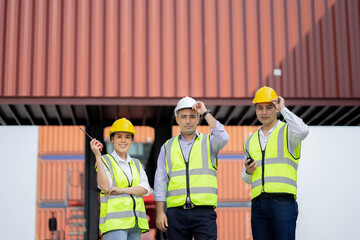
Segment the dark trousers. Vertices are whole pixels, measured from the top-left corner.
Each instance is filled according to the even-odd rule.
[[[295,235],[296,223],[298,215],[298,206],[296,202],[293,197],[285,196],[281,196],[273,198],[257,199],[252,201],[251,208],[251,222],[253,238],[255,240],[291,240],[295,239]]]
[[[178,207],[168,208],[167,211],[168,226],[167,235],[169,240],[191,240],[194,235],[194,240],[213,240],[217,239],[217,227],[216,220],[217,216],[215,211],[213,207],[209,206],[203,206],[199,207],[196,207],[192,209],[183,209],[182,207]]]

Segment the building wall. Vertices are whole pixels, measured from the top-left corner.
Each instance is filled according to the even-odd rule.
[[[39,0],[0,0],[0,97],[113,97],[158,98],[181,97],[186,95],[208,98],[251,98],[255,90],[264,85],[273,86],[284,98],[360,98],[359,64],[360,60],[360,2],[350,0],[254,1],[240,0],[218,1],[131,0],[116,1],[78,0],[49,1]],[[283,74],[279,77],[273,74],[273,69],[281,69]]]
[[[358,238],[360,231],[357,222],[351,219],[357,219],[360,214],[360,208],[358,204],[360,200],[360,193],[358,190],[358,184],[360,181],[360,175],[358,171],[360,167],[358,148],[360,140],[360,127],[327,127],[313,126],[309,128],[309,134],[302,144],[302,156],[299,162],[298,175],[298,196],[299,214],[298,218],[296,239],[325,239],[329,240],[346,239],[354,239]],[[344,164],[349,166],[344,173],[341,169]]]
[[[35,234],[36,204],[36,189],[38,137],[39,126],[0,126],[0,148],[1,156],[0,160],[1,166],[0,182],[2,183],[3,187],[0,200],[0,239],[34,239]]]

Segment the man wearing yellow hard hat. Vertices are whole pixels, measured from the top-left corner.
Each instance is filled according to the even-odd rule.
[[[244,144],[244,151],[247,158],[244,162],[244,167],[241,174],[243,179],[246,183],[251,184],[251,221],[253,240],[285,240],[295,239],[295,235],[296,223],[298,215],[298,206],[296,201],[297,189],[297,172],[300,155],[301,142],[308,135],[309,129],[302,119],[298,117],[285,107],[285,100],[275,92],[272,88],[264,86],[257,91],[253,100],[257,118],[262,124],[259,130],[247,139]],[[286,123],[277,119],[278,112],[283,116]]]
[[[141,240],[141,233],[149,231],[149,227],[143,199],[142,195],[149,194],[150,188],[146,174],[139,160],[131,157],[127,152],[134,140],[135,131],[132,123],[124,117],[115,121],[109,131],[109,138],[114,147],[114,151],[110,154],[101,155],[102,145],[98,140],[94,139],[89,143],[96,159],[97,179],[98,186],[101,190],[100,199],[100,213],[99,228],[104,240],[122,239],[137,240]]]

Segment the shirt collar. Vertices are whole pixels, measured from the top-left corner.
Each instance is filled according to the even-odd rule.
[[[131,162],[131,158],[129,154],[127,152],[126,160],[122,159],[121,157],[117,155],[116,151],[114,150],[111,155],[114,157],[117,162],[122,162],[129,163]]]
[[[196,129],[194,137],[195,139],[195,136],[200,137],[200,134]],[[185,139],[181,132],[179,134],[179,139]],[[194,140],[194,139],[193,138],[193,140]]]
[[[274,127],[271,128],[267,133],[267,135],[270,135],[275,128],[279,125],[281,121],[279,120],[278,120]],[[259,134],[263,136],[264,136],[262,128],[263,127],[262,125],[259,131]]]

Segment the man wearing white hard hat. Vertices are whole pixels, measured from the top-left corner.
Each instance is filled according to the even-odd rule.
[[[244,167],[242,171],[242,179],[247,183],[251,184],[251,222],[253,237],[254,240],[288,240],[295,239],[295,232],[298,213],[298,206],[296,201],[297,189],[297,172],[300,155],[301,141],[308,135],[309,129],[302,119],[297,116],[285,107],[285,101],[282,97],[278,96],[272,88],[265,86],[257,91],[253,100],[257,117],[259,121],[263,124],[260,129],[246,140],[244,144],[244,151],[247,158],[244,162]],[[277,112],[280,112],[286,121],[286,123],[277,119]]]
[[[215,209],[217,205],[217,156],[220,150],[225,146],[229,139],[229,137],[222,124],[213,117],[203,102],[197,101],[190,97],[184,97],[178,103],[174,111],[175,116],[180,129],[180,134],[172,138],[165,142],[160,151],[155,178],[156,222],[158,228],[163,231],[166,232],[169,240],[190,240],[194,238],[196,240],[207,239],[217,239],[217,235],[216,214]],[[210,134],[203,134],[196,131],[201,117],[205,119],[210,129]]]

